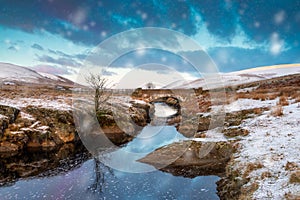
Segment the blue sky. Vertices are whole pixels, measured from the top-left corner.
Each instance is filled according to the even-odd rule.
[[[85,57],[103,41],[118,33],[136,28],[149,27],[158,27],[170,29],[184,34],[195,40],[208,54],[217,65],[221,72],[227,72],[260,66],[280,64],[300,63],[300,0],[294,0],[285,1],[279,0],[267,0],[263,1],[251,0],[238,1],[228,0],[167,0],[163,1],[153,0],[130,1],[126,0],[87,1],[75,0],[48,0],[24,1],[12,0],[8,1],[0,0],[1,6],[0,11],[0,62],[6,62],[24,66],[40,71],[45,71],[72,78],[84,64]],[[114,76],[123,71],[133,69],[136,65],[150,61],[170,66],[183,73],[187,72],[185,63],[167,52],[160,52],[156,50],[144,53],[135,52],[126,59],[121,57],[111,69],[103,71],[107,77]]]

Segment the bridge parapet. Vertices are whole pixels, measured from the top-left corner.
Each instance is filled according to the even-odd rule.
[[[182,102],[186,101],[187,98],[197,96],[203,92],[202,88],[194,89],[144,89],[138,88],[132,93],[132,97],[135,98],[146,101],[147,102],[153,101],[156,99],[166,97],[172,97],[177,99]]]

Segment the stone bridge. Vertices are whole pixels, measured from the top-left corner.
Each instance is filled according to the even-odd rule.
[[[197,96],[203,92],[202,88],[196,89],[144,89],[138,88],[132,93],[132,97],[135,98],[148,102],[153,102],[164,101],[169,97],[176,99],[180,102],[184,102],[193,97],[195,98]]]
[[[195,134],[198,129],[198,118],[197,113],[199,113],[199,99],[203,98],[199,95],[205,93],[202,88],[198,89],[143,89],[139,88],[132,93],[132,97],[136,99],[142,100],[149,103],[160,102],[164,102],[170,106],[175,107],[178,111],[174,118],[173,118],[168,121],[169,125],[176,124],[176,129],[187,137],[191,137]]]

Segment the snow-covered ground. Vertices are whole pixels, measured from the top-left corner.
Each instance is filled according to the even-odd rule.
[[[278,100],[279,99],[271,100],[266,100],[264,101],[251,99],[247,99],[241,98],[243,99],[239,99],[229,104],[224,106],[226,114],[227,113],[229,113],[242,110],[246,110],[250,109],[266,107],[271,107],[275,105]]]
[[[8,98],[1,98],[0,96],[0,104],[14,107],[19,108],[23,108],[27,106],[35,106],[43,108],[49,108],[61,110],[71,110],[71,104],[70,106],[67,102],[66,104],[66,98],[64,97],[58,97],[55,99],[51,100],[47,99],[29,98],[16,98],[12,99]]]
[[[3,85],[4,84],[14,85],[15,83],[13,82],[18,82],[33,83],[37,84],[42,82],[43,80],[45,83],[54,82],[58,82],[67,83],[71,84],[72,82],[68,80],[52,74],[44,73],[37,72],[28,68],[20,66],[7,63],[4,63],[0,62],[0,85],[2,81]]]
[[[38,73],[44,77],[52,80],[66,82],[66,80],[59,77],[55,75],[47,73],[39,72]]]
[[[300,184],[293,184],[289,183],[289,179],[292,172],[291,170],[286,170],[285,167],[288,162],[296,163],[299,168],[300,164],[300,103],[292,103],[289,105],[284,107],[283,116],[273,117],[269,111],[264,112],[262,116],[246,120],[241,126],[246,129],[251,133],[241,141],[241,149],[235,156],[234,164],[233,168],[244,171],[248,163],[258,163],[262,164],[262,167],[250,173],[249,176],[250,180],[248,184],[258,183],[258,188],[254,194],[253,199],[284,199],[284,195],[290,193],[296,195],[300,195]],[[264,177],[263,173],[268,175]]]
[[[296,195],[295,199],[300,199],[300,184],[294,184],[290,183],[290,176],[295,171],[286,168],[289,162],[297,166],[296,168],[300,171],[300,103],[295,102],[295,100],[289,100],[289,106],[283,106],[283,116],[273,116],[271,112],[273,107],[275,107],[280,98],[264,101],[251,99],[239,99],[223,107],[226,113],[230,113],[243,110],[267,107],[271,109],[262,113],[262,115],[246,119],[239,127],[249,131],[249,135],[240,138],[238,151],[234,155],[230,164],[233,170],[237,170],[243,174],[247,174],[247,166],[250,164],[261,165],[258,169],[254,169],[246,178],[250,178],[250,181],[242,187],[250,186],[257,183],[258,188],[250,199],[285,199],[286,194]],[[227,141],[219,128],[208,130],[205,134],[205,138],[194,138],[195,141]],[[202,112],[202,116],[210,115],[209,113],[203,114]]]
[[[9,80],[10,81],[20,81],[29,82],[38,83],[38,80],[43,78],[44,77],[34,71],[30,70],[27,68],[15,65],[6,63],[0,63],[1,72],[0,75],[0,79],[4,80],[5,81]]]
[[[228,73],[221,73],[213,75],[208,75],[203,79],[198,79],[194,81],[190,82],[178,81],[172,83],[164,87],[165,88],[175,89],[178,88],[195,88],[202,87],[205,89],[211,89],[221,87],[230,86],[248,83],[268,79],[287,75],[296,74],[300,74],[300,64],[292,64],[290,65],[282,65],[262,67]]]

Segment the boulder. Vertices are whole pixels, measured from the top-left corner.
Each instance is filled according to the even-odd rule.
[[[158,169],[162,171],[168,172],[174,175],[179,176],[189,177],[191,178],[202,175],[219,175],[225,173],[225,167],[231,156],[233,152],[233,149],[230,143],[226,142],[210,142],[188,141],[183,141],[179,142],[176,142],[166,146],[157,149],[143,158],[137,161],[152,165]]]

